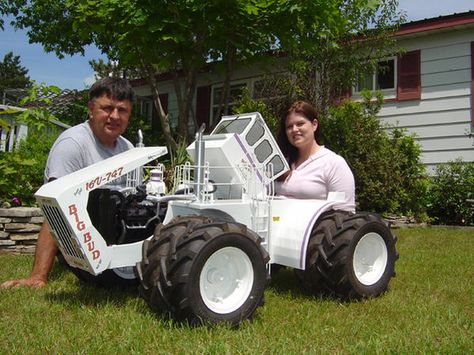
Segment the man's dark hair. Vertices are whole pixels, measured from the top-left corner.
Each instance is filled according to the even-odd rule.
[[[121,78],[111,77],[105,77],[95,82],[92,86],[89,91],[89,101],[93,101],[94,99],[102,96],[105,94],[112,99],[121,101],[128,100],[133,103],[135,95],[131,86],[127,80]]]

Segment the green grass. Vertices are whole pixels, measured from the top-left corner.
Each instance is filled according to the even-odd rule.
[[[126,353],[156,353],[236,354],[365,353],[455,353],[459,354],[474,353],[474,234],[473,230],[419,228],[396,230],[400,258],[396,265],[397,275],[391,282],[389,292],[379,298],[360,302],[342,303],[334,299],[322,299],[304,292],[295,279],[291,270],[280,271],[265,292],[266,302],[257,312],[253,322],[247,322],[237,329],[224,326],[190,328],[153,314],[135,292],[96,289],[80,284],[72,275],[55,263],[50,283],[41,290],[24,289],[0,290],[0,353],[34,354],[53,353],[105,354]],[[25,276],[29,271],[33,257],[0,255],[0,280]]]

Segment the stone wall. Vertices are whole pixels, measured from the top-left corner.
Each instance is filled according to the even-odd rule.
[[[44,220],[40,209],[31,207],[17,207],[13,208],[0,208],[0,253],[27,254],[33,254],[35,249],[38,233]]]

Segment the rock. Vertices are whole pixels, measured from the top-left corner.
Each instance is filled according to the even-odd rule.
[[[5,239],[9,237],[10,233],[2,231],[0,231],[0,239]]]
[[[37,224],[41,224],[44,223],[45,219],[43,216],[33,216],[35,217],[31,217],[30,222],[31,223]]]
[[[5,231],[12,231],[25,233],[32,232],[38,232],[41,228],[40,226],[36,224],[24,223],[10,223],[5,225]]]
[[[41,209],[37,207],[16,207],[12,208],[0,208],[0,216],[3,217],[35,217],[42,216]]]
[[[10,239],[13,241],[34,241],[38,239],[38,234],[36,233],[15,234],[13,234],[13,233],[11,234],[10,235]]]

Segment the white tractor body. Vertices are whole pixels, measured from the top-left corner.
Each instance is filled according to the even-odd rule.
[[[139,292],[152,309],[165,310],[192,323],[206,322],[238,324],[251,316],[262,303],[266,282],[273,270],[271,263],[291,267],[306,286],[317,291],[325,289],[345,298],[366,298],[378,296],[386,291],[398,255],[395,248],[395,239],[381,217],[371,213],[349,214],[331,209],[338,202],[344,200],[344,192],[330,192],[326,200],[305,200],[289,199],[275,195],[274,182],[290,168],[259,112],[224,117],[210,135],[203,136],[203,127],[198,131],[195,143],[186,148],[194,158],[194,165],[187,163],[175,168],[173,193],[165,195],[162,166],[145,166],[168,152],[165,147],[135,148],[48,183],[39,189],[35,196],[44,214],[62,255],[77,278],[90,283],[102,285],[139,284]]]
[[[318,216],[335,204],[330,200],[298,200],[273,197],[273,181],[288,170],[288,165],[268,128],[258,112],[235,116],[225,116],[211,134],[203,137],[205,163],[199,166],[181,166],[175,183],[192,188],[201,185],[200,194],[183,200],[170,200],[163,224],[168,223],[173,217],[187,215],[199,215],[234,221],[245,225],[262,237],[264,246],[270,255],[270,262],[303,269],[309,234]],[[129,182],[141,176],[141,167],[167,153],[166,147],[136,148],[85,168],[44,185],[36,194],[37,201],[44,212],[52,233],[66,261],[72,266],[85,270],[94,275],[100,274],[103,270],[134,266],[141,258],[141,242],[108,245],[93,224],[87,210],[89,193],[95,189],[103,187],[127,176],[128,185],[135,185]],[[202,169],[203,178],[201,182],[194,181],[192,176],[198,176],[197,169]],[[196,155],[196,142],[187,148],[189,154]],[[216,191],[210,193],[207,188],[211,184]],[[151,201],[157,198],[150,196]]]

